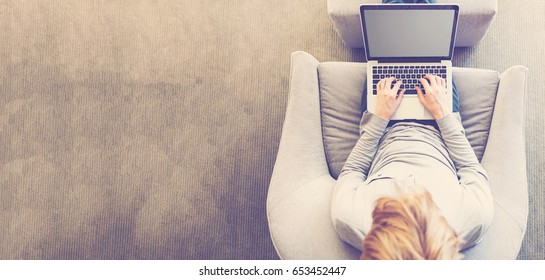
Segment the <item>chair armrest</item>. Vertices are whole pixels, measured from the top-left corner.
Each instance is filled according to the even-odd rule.
[[[502,256],[506,258],[516,258],[526,230],[528,211],[528,187],[526,166],[524,116],[524,107],[526,91],[527,68],[520,66],[515,66],[502,73],[499,86],[487,145],[482,160],[482,164],[489,176],[490,185],[496,208],[496,213],[490,229],[485,236],[482,244],[477,245],[479,253],[471,254],[483,258],[495,251],[493,247],[498,245],[498,239],[503,245],[506,237],[513,243],[511,256]],[[520,230],[520,236],[513,237],[513,230],[505,230],[507,224],[516,225]],[[487,241],[487,236],[494,236],[495,240]]]
[[[291,57],[290,84],[288,101],[279,148],[269,188],[267,199],[267,208],[269,212],[279,202],[299,187],[321,176],[329,173],[324,150],[322,136],[319,95],[319,85],[317,67],[319,62],[307,52],[294,52]]]
[[[495,104],[488,141],[482,160],[482,165],[488,173],[493,196],[496,202],[504,208],[518,221],[525,221],[518,225],[522,228],[526,228],[526,219],[528,212],[528,198],[526,166],[524,116],[524,108],[526,89],[527,68],[520,66],[515,66],[502,73]]]
[[[515,228],[519,228],[517,222],[513,220],[509,213],[497,205],[496,205],[495,215],[495,219],[502,222],[493,222],[482,242],[477,245],[462,252],[465,260],[511,260],[516,259],[521,245],[521,236],[524,236],[524,230],[512,230]]]
[[[437,3],[451,3],[458,4],[460,9],[457,36],[455,44],[456,47],[462,47],[473,46],[482,40],[486,34],[497,13],[497,0],[438,0]],[[364,3],[371,4],[381,4],[382,0],[328,0],[327,5],[328,12],[335,29],[345,45],[352,48],[363,48],[363,39],[359,14],[359,6]]]
[[[339,238],[333,226],[331,218],[331,196],[336,181],[330,175],[326,174],[315,179],[304,185],[300,186],[281,201],[272,209],[268,210],[269,229],[274,246],[281,259],[357,259],[360,253]]]

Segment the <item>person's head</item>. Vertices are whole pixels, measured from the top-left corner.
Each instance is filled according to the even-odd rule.
[[[426,191],[418,190],[396,197],[385,197],[377,200],[373,213],[373,223],[371,229],[364,238],[361,260],[394,260],[411,259],[415,260],[432,259],[459,259],[463,256],[459,252],[462,241],[448,224],[433,201],[431,195]]]

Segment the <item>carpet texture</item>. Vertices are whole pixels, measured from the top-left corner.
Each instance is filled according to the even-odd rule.
[[[344,48],[328,18],[325,1],[263,1],[251,0],[151,1],[8,1],[0,1],[0,259],[278,259],[269,236],[265,209],[266,194],[278,147],[287,100],[290,53],[297,50],[307,51],[321,61],[364,61],[363,51]],[[487,37],[476,47],[455,50],[454,66],[485,68],[503,71],[513,65],[522,64],[530,69],[527,99],[526,129],[530,211],[527,233],[519,259],[545,259],[545,210],[543,141],[545,74],[544,46],[539,39],[545,37],[544,1],[499,0],[499,13]]]

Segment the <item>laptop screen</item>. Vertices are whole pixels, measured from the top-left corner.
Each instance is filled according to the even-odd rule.
[[[453,53],[458,14],[458,5],[387,5],[361,5],[360,10],[364,41],[368,60],[391,61],[427,61],[450,60]]]

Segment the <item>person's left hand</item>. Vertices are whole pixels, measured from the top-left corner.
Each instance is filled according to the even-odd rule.
[[[446,84],[445,80],[440,77],[433,75],[426,75],[425,78],[418,79],[425,89],[426,94],[423,94],[422,89],[417,86],[416,89],[419,99],[422,104],[433,116],[435,120],[439,120],[450,112],[444,110],[447,106]]]
[[[377,104],[375,112],[375,115],[385,120],[390,120],[393,115],[399,106],[405,93],[405,89],[399,91],[399,90],[402,83],[399,79],[394,85],[392,89],[392,83],[396,80],[393,76],[389,78],[385,78],[379,81],[377,85]]]

